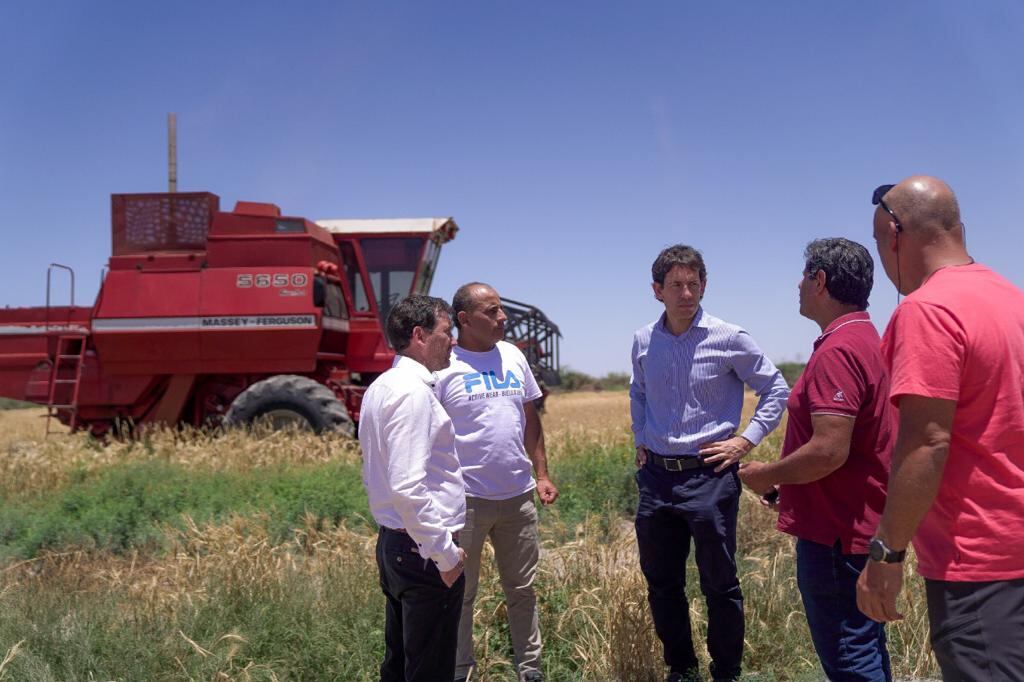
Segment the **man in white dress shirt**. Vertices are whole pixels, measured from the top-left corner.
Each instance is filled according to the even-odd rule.
[[[463,571],[465,553],[458,545],[457,533],[465,523],[465,488],[454,446],[455,438],[451,420],[433,393],[434,372],[448,367],[453,340],[450,308],[444,300],[423,295],[413,295],[396,304],[387,318],[387,336],[398,354],[392,367],[371,384],[363,397],[359,435],[363,456],[363,476],[372,515],[380,527],[376,551],[381,586],[386,599],[385,630],[386,653],[381,668],[381,681],[434,682],[453,679],[458,626],[465,586]]]

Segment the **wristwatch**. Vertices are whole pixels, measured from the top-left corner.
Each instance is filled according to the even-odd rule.
[[[906,550],[897,551],[890,548],[879,538],[874,538],[870,541],[869,548],[869,558],[877,562],[888,563],[899,563],[905,560]]]

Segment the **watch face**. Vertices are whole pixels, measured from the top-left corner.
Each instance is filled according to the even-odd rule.
[[[883,543],[877,539],[872,539],[869,545],[869,559],[880,562],[885,558],[886,552]]]

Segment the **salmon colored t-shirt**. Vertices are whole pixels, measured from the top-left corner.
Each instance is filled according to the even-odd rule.
[[[910,395],[956,401],[950,450],[937,498],[919,527],[913,541],[919,561],[919,571],[925,578],[950,581],[997,581],[1024,577],[1024,292],[987,267],[977,264],[939,269],[897,307],[882,339],[882,356],[890,368],[892,401],[898,406],[900,397]]]

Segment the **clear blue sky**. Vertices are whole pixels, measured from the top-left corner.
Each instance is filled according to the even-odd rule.
[[[818,327],[797,315],[797,286],[805,243],[823,235],[856,238],[872,250],[870,190],[919,171],[947,178],[960,197],[972,255],[1023,285],[1021,226],[1024,208],[1024,5],[1017,2],[496,2],[82,2],[4,3],[0,7],[0,186],[4,241],[0,263],[0,304],[39,305],[44,298],[46,264],[56,260],[76,268],[80,301],[92,301],[109,248],[109,194],[165,190],[166,184],[166,113],[178,113],[180,189],[215,191],[228,208],[238,199],[276,202],[287,214],[320,217],[454,216],[463,229],[443,253],[433,293],[449,298],[460,282],[486,280],[507,296],[537,304],[562,326],[564,363],[592,373],[627,369],[632,331],[660,314],[649,288],[651,261],[662,247],[680,241],[702,249],[710,270],[706,310],[746,327],[775,361],[806,359]],[[888,321],[896,293],[879,268],[871,310],[880,328]]]

